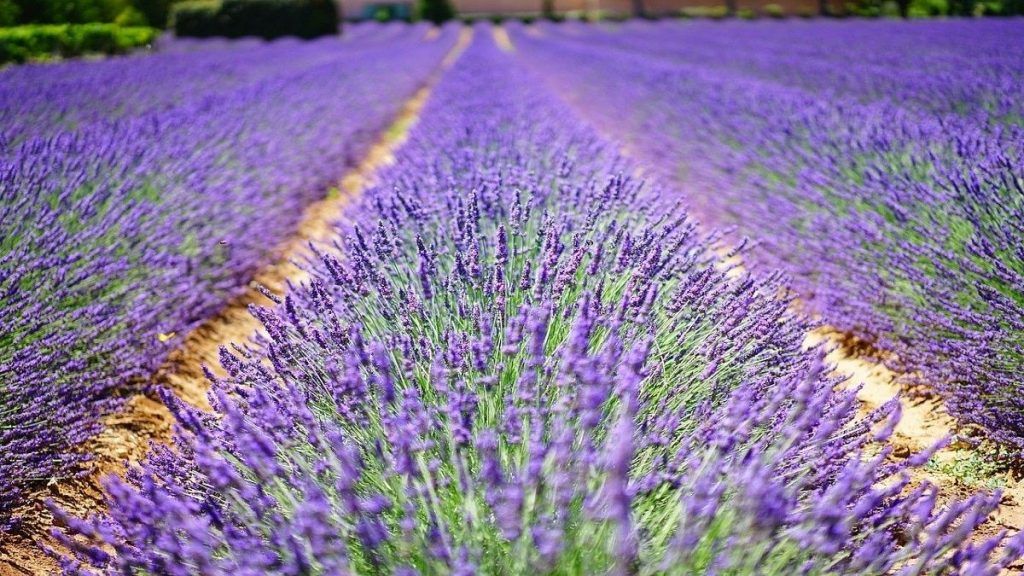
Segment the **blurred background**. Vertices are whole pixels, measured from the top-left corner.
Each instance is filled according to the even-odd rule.
[[[510,17],[528,22],[538,19],[558,20],[573,19],[593,21],[638,18],[778,19],[825,17],[908,18],[1009,16],[1024,14],[1024,0],[0,0],[0,65],[92,54],[117,54],[153,45],[166,29],[179,37],[259,37],[270,39],[285,36],[312,37],[339,34],[345,21],[427,21],[438,23],[454,19],[470,22],[484,18],[498,22]]]
[[[619,19],[631,17],[768,18],[831,16],[887,17],[1002,16],[1024,13],[1024,0],[0,0],[0,24],[9,35],[11,27],[22,27],[22,35],[34,29],[43,37],[46,25],[91,24],[92,36],[116,35],[118,28],[176,29],[180,35],[264,36],[287,35],[312,36],[335,32],[334,21],[393,20],[428,20],[436,22],[457,18],[469,20],[513,18],[526,19]],[[115,50],[119,39],[111,38]]]

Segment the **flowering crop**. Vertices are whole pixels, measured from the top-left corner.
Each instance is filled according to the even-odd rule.
[[[517,34],[519,52],[607,130],[629,141],[638,155],[660,175],[688,187],[687,200],[702,217],[718,226],[732,226],[761,243],[751,260],[789,272],[805,304],[831,324],[877,344],[913,384],[922,382],[942,392],[952,413],[964,424],[983,427],[987,436],[1017,450],[1024,449],[1024,407],[1020,401],[1024,368],[1024,254],[1020,250],[1024,233],[1019,224],[1024,208],[1024,65],[1021,22],[964,22],[923,23],[816,23],[812,25],[630,25],[614,33],[578,26],[573,36],[548,26],[545,36]]]
[[[817,357],[800,349],[807,324],[790,313],[777,277],[759,279],[720,265],[686,213],[653,188],[626,177],[633,169],[486,37],[478,38],[437,88],[395,163],[350,211],[339,243],[307,264],[312,279],[289,293],[274,309],[254,307],[267,332],[260,344],[221,351],[227,378],[212,378],[215,415],[199,413],[167,396],[180,421],[175,448],[162,447],[126,481],[112,480],[110,514],[87,520],[64,518],[72,530],[63,539],[75,553],[62,561],[69,573],[246,574],[449,573],[616,573],[993,574],[1021,553],[1017,541],[995,553],[1001,537],[969,545],[972,533],[999,501],[997,493],[937,507],[934,486],[909,487],[904,472],[929,458],[922,453],[901,464],[888,463],[884,443],[899,415],[897,402],[857,419],[855,392],[837,390]]]
[[[437,65],[454,40],[454,29],[435,42],[421,42],[423,29],[411,28],[397,38],[351,50],[337,40],[218,48],[97,63],[80,62],[3,70],[0,93],[0,325],[0,527],[5,527],[26,486],[77,471],[71,465],[82,458],[71,449],[96,431],[97,421],[153,371],[184,334],[238,293],[274,247],[294,229],[305,205],[324,195]]]

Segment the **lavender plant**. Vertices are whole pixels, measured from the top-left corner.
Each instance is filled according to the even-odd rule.
[[[722,267],[690,217],[656,190],[624,176],[633,169],[513,61],[481,35],[437,88],[409,142],[339,231],[347,239],[309,263],[311,281],[293,290],[273,309],[253,307],[267,334],[258,344],[221,351],[227,378],[211,377],[215,414],[199,413],[168,396],[181,425],[175,447],[162,447],[125,482],[112,479],[110,514],[87,520],[68,518],[66,572],[191,574],[540,573],[990,574],[1021,555],[1020,542],[1002,536],[972,545],[973,532],[998,502],[998,495],[979,495],[940,508],[932,485],[909,486],[905,470],[928,459],[924,453],[903,464],[890,464],[884,443],[899,415],[896,402],[865,418],[856,417],[854,391],[837,391],[820,359],[799,348],[807,324],[790,313],[777,277],[760,279]]]
[[[788,28],[771,24],[747,26],[634,25],[612,33],[579,26],[572,35],[548,26],[543,35],[515,34],[521,54],[608,131],[628,141],[655,174],[682,184],[695,211],[714,225],[733,227],[760,243],[749,262],[788,271],[804,305],[832,325],[875,344],[912,385],[924,384],[942,393],[950,410],[968,430],[978,427],[1017,456],[1024,445],[1024,418],[1019,401],[1024,355],[1021,350],[1019,315],[1024,286],[1020,281],[1019,228],[1013,223],[1021,191],[1021,79],[1019,22],[956,22],[923,24],[825,23]]]
[[[396,38],[350,51],[337,41],[231,47],[96,63],[77,63],[3,70],[0,155],[0,415],[0,528],[9,529],[12,511],[26,502],[25,491],[52,479],[80,474],[83,456],[75,449],[127,394],[136,392],[187,332],[238,294],[280,241],[291,234],[307,204],[324,196],[440,61],[455,39],[451,29],[435,42],[422,42],[422,30],[410,29]],[[228,73],[212,85],[204,86],[212,71]]]

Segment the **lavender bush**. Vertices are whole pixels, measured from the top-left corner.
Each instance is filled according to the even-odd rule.
[[[341,40],[334,38],[311,41],[284,38],[270,43],[256,40],[173,40],[162,44],[158,52],[96,62],[73,61],[59,64],[21,66],[5,70],[0,88],[0,143],[15,144],[29,137],[56,134],[92,124],[122,120],[127,121],[143,115],[232,98],[237,92],[274,81],[296,80],[298,74],[328,69],[339,70],[347,74],[350,63],[376,58],[383,47],[396,42],[403,46],[415,44],[426,34],[426,26],[384,25],[357,26]],[[434,47],[438,49],[452,40],[450,36]]]
[[[516,33],[521,55],[609,132],[623,138],[656,174],[682,184],[695,211],[712,224],[734,227],[762,244],[750,261],[787,271],[807,308],[836,327],[876,344],[913,385],[923,383],[944,394],[949,409],[967,428],[978,427],[1017,456],[1024,445],[1024,413],[1020,402],[1024,353],[1020,336],[1024,262],[1019,251],[1024,131],[1021,106],[1024,69],[1019,21],[923,23],[844,23],[728,25],[633,24],[611,32],[577,25],[572,34],[549,25],[542,36]]]
[[[221,351],[228,378],[212,379],[215,414],[201,414],[167,396],[180,419],[176,447],[162,447],[125,482],[112,479],[110,514],[87,520],[69,519],[67,573],[249,574],[474,573],[994,574],[1022,553],[1018,540],[979,540],[973,533],[999,500],[996,493],[938,507],[934,486],[909,486],[905,470],[928,459],[928,453],[894,465],[884,444],[899,416],[895,402],[865,418],[857,418],[855,393],[837,391],[819,359],[799,348],[807,324],[790,313],[776,277],[761,279],[723,267],[710,253],[711,239],[697,234],[693,220],[658,191],[625,176],[633,168],[490,42],[486,28],[439,86],[395,164],[351,211],[340,242],[308,264],[312,278],[271,309],[253,308],[268,333],[258,344]]]
[[[351,50],[337,40],[219,48],[97,63],[80,62],[3,70],[0,156],[0,447],[0,529],[9,527],[10,515],[30,486],[79,472],[72,464],[83,458],[72,449],[96,431],[97,423],[128,392],[134,392],[190,330],[241,290],[277,244],[292,232],[307,204],[321,197],[360,156],[453,44],[455,29],[434,42],[422,42],[423,29],[410,28],[397,37]]]

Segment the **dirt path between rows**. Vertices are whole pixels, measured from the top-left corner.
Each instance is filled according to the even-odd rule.
[[[861,386],[858,392],[861,412],[865,414],[895,397],[900,397],[902,416],[890,440],[895,456],[901,458],[927,449],[956,430],[956,422],[945,410],[939,398],[933,395],[922,397],[907,396],[900,384],[900,374],[892,371],[882,363],[872,359],[877,353],[845,334],[824,326],[809,333],[805,341],[807,348],[823,345],[831,351],[826,358],[837,374],[846,377],[849,386]],[[928,464],[911,472],[915,482],[927,481],[941,487],[941,500],[962,499],[979,490],[1001,489],[1003,496],[999,507],[978,534],[983,537],[994,536],[1004,529],[1014,533],[1024,529],[1024,485],[1008,471],[1000,471],[997,466],[986,461],[985,456],[966,442],[956,440],[936,453]],[[1024,563],[1018,562],[1013,568],[1024,568]]]
[[[492,26],[492,36],[495,43],[502,51],[509,53],[515,52],[515,48],[507,31],[503,26]]]
[[[283,294],[288,285],[305,281],[309,276],[296,264],[311,256],[308,244],[328,244],[334,237],[334,226],[351,200],[369,186],[380,169],[394,161],[394,152],[404,143],[437,82],[467,48],[472,37],[472,29],[464,26],[455,45],[419,90],[407,101],[358,166],[351,170],[328,197],[308,206],[294,235],[276,250],[277,256],[271,264],[256,274],[245,293],[232,301],[218,314],[190,333],[154,376],[155,381],[170,388],[182,399],[198,407],[209,408],[206,396],[208,385],[201,366],[207,366],[220,374],[218,355],[221,346],[247,342],[260,330],[259,322],[247,312],[250,304],[272,304],[257,288],[262,285],[277,294]],[[142,461],[152,441],[170,442],[173,416],[160,401],[139,394],[129,400],[124,410],[105,419],[103,431],[81,448],[95,457],[89,475],[79,479],[52,482],[32,498],[21,512],[29,519],[21,533],[0,542],[0,576],[44,575],[59,573],[57,564],[42,552],[36,541],[54,546],[48,531],[54,519],[43,503],[47,498],[79,516],[102,511],[105,496],[100,480],[110,474],[123,474],[129,465]]]

